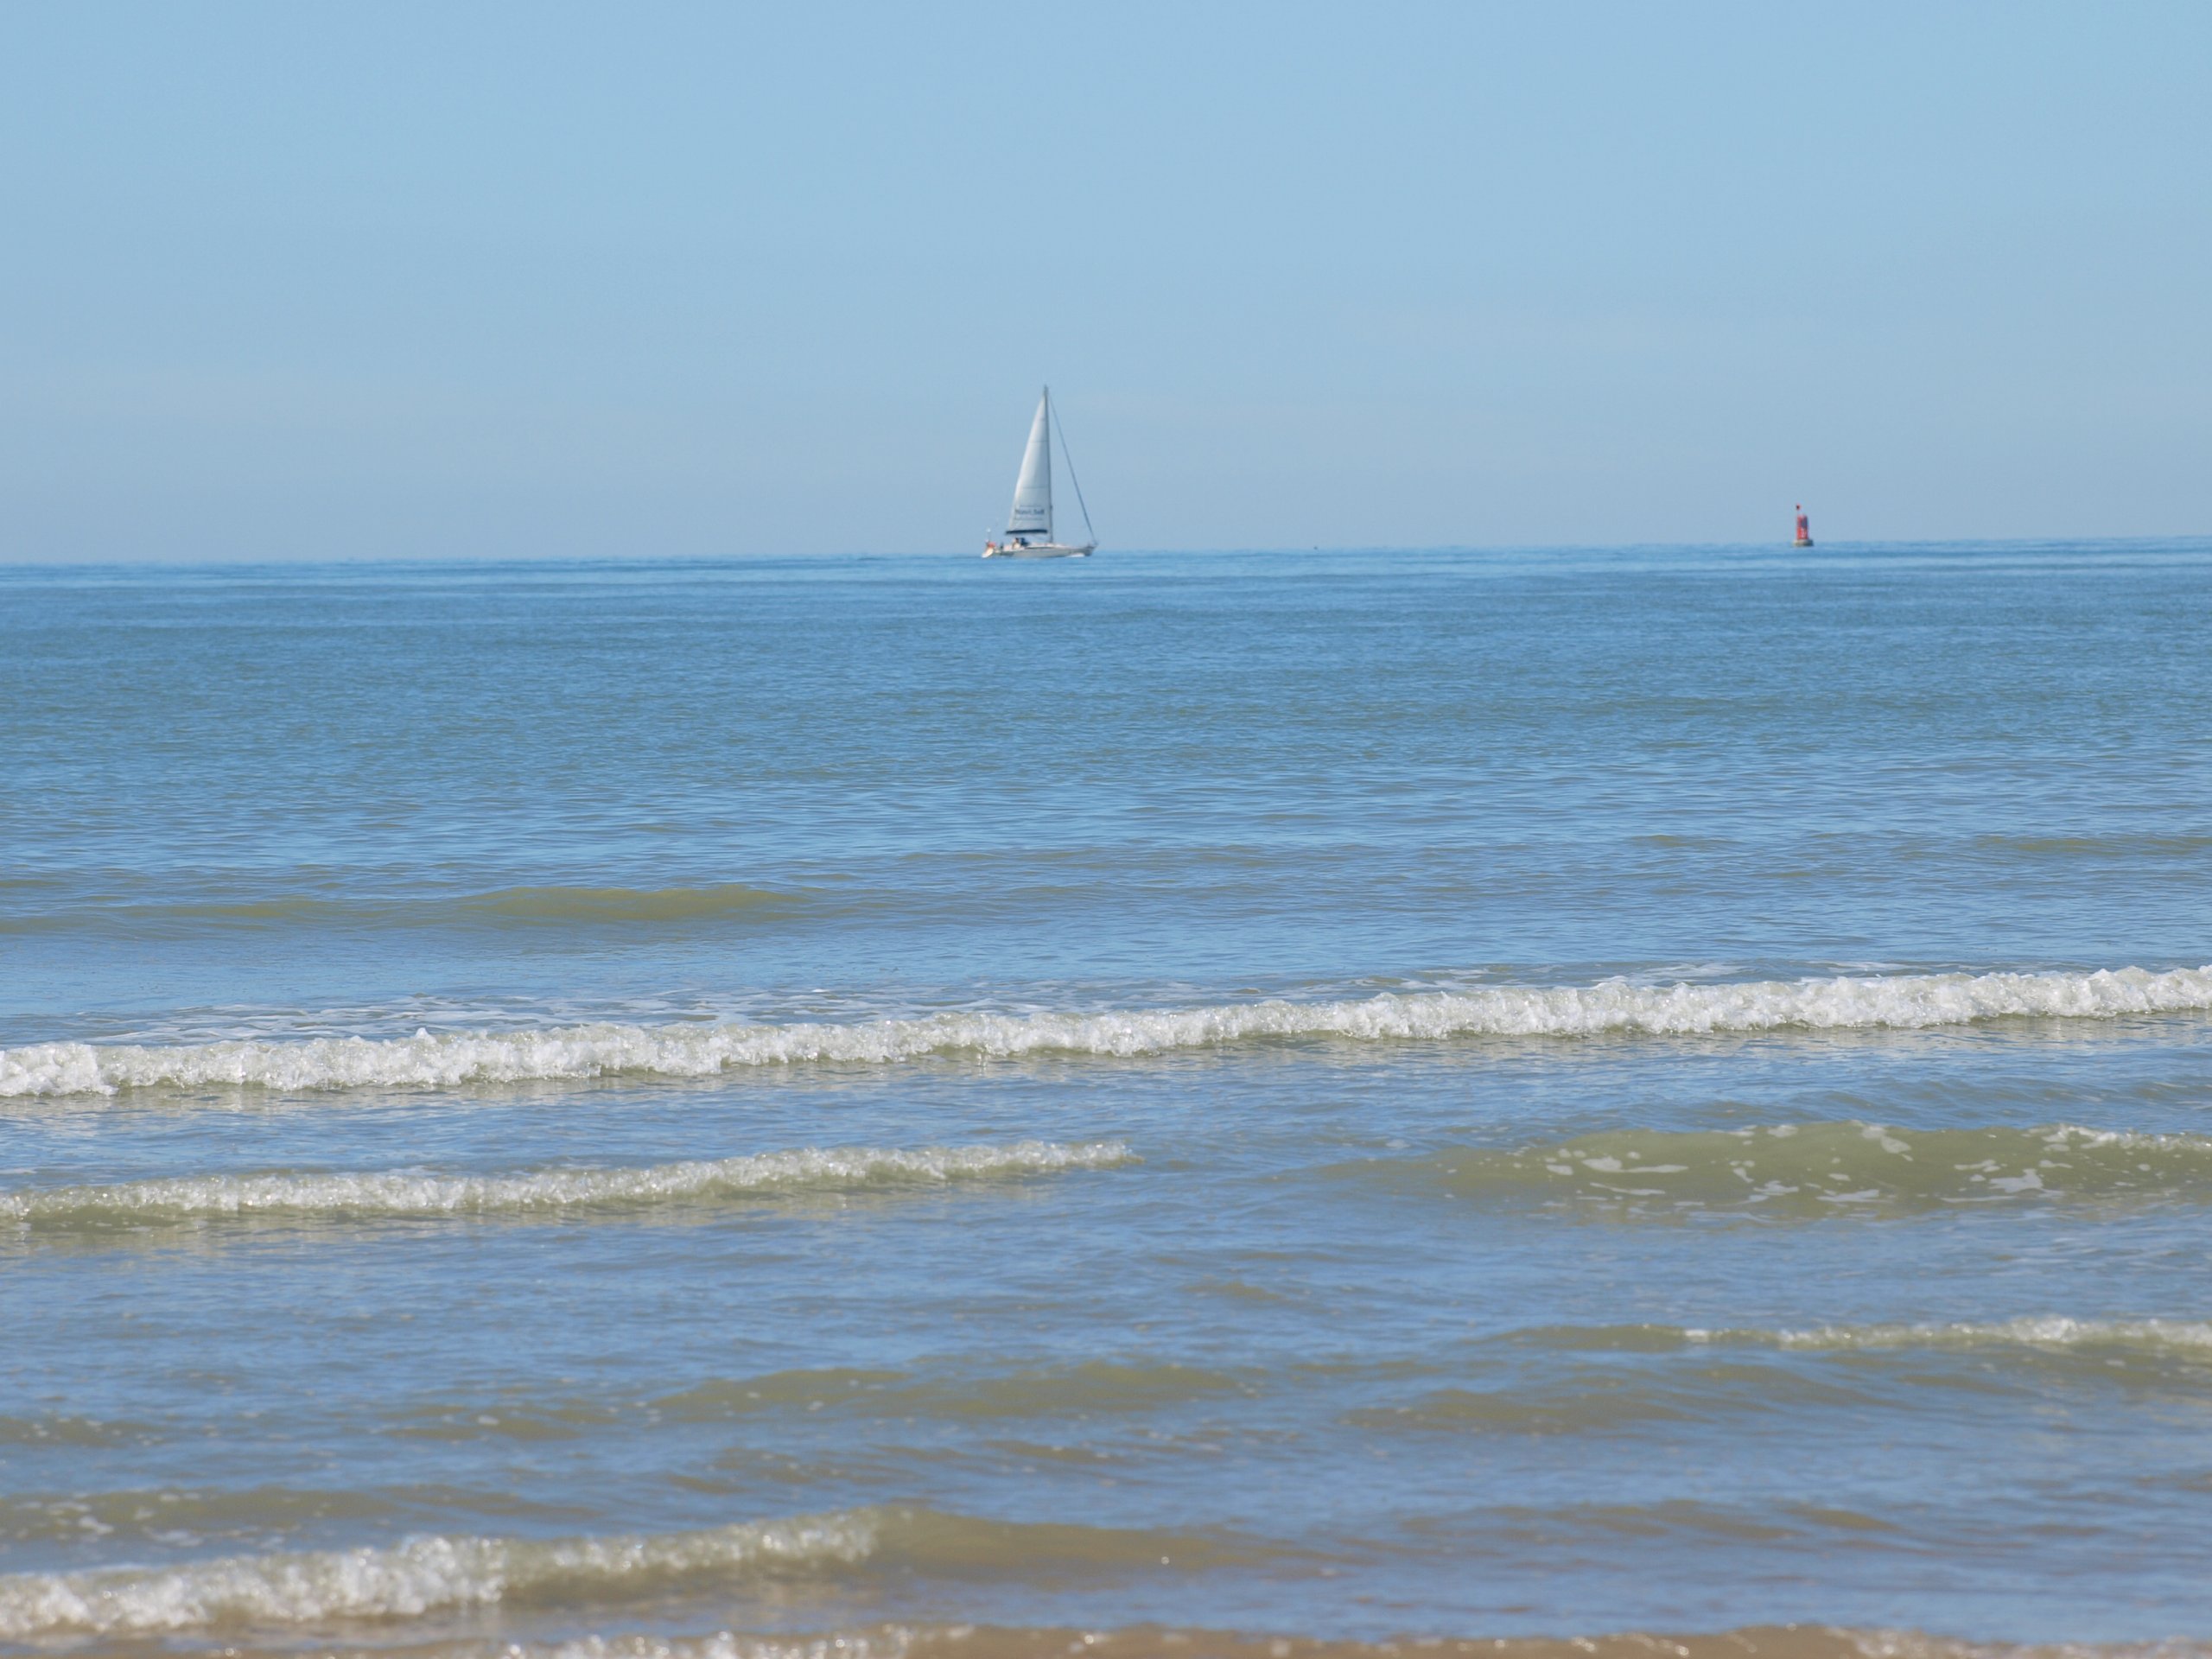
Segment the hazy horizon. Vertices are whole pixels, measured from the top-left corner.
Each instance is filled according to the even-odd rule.
[[[2212,56],[2212,14],[2183,7],[1871,9],[1839,20],[1714,5],[1658,18],[1624,6],[1537,14],[1415,4],[1356,16],[1320,8],[1136,9],[1101,16],[985,6],[927,18],[874,7],[755,16],[702,6],[167,10],[95,4],[0,17],[0,131],[25,161],[0,188],[18,249],[0,268],[0,560],[17,563],[969,552],[1003,519],[1038,385],[1052,383],[1102,543],[1110,550],[1753,545],[1783,537],[1800,501],[1822,543],[2162,538],[2205,531],[2196,480],[2212,442],[2212,231],[2201,65]]]
[[[1771,555],[1808,568],[1847,555],[1925,552],[1965,555],[2044,550],[2057,553],[2196,550],[2211,534],[2120,537],[1908,537],[1879,540],[1816,537],[1810,552],[1792,548],[1785,524],[1782,532],[1760,541],[1585,542],[1275,546],[1105,546],[1101,552],[1141,558],[1230,559],[1243,556],[1281,558],[1545,555]],[[27,572],[148,569],[168,570],[342,566],[518,566],[620,564],[689,566],[768,562],[909,561],[974,557],[974,548],[927,549],[864,548],[790,551],[766,549],[677,552],[569,550],[538,553],[516,550],[413,556],[400,554],[266,555],[121,557],[99,559],[0,559],[0,567]]]

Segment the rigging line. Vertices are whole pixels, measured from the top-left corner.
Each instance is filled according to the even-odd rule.
[[[1071,456],[1056,406],[1050,406],[1052,423],[1059,433],[1062,456],[1067,466],[1070,480],[1075,489],[1086,525],[1086,535],[1091,545],[1096,546],[1097,540],[1072,462]]]

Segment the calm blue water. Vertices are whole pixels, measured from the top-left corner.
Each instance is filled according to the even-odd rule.
[[[722,1631],[1187,1624],[1332,1638],[1727,1630],[1795,1621],[2005,1640],[2212,1639],[2212,543],[1740,550],[544,564],[0,571],[0,1646],[525,1648],[591,1636],[676,1651]]]

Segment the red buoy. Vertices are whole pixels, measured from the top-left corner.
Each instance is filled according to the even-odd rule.
[[[1808,548],[1814,545],[1809,531],[1808,518],[1800,503],[1796,510],[1795,547]]]

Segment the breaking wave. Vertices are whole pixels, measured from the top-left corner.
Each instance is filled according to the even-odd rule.
[[[1279,1634],[1271,1630],[1169,1629],[1150,1624],[1113,1629],[1008,1626],[883,1624],[825,1634],[754,1633],[729,1630],[685,1635],[626,1631],[540,1643],[468,1639],[409,1648],[409,1659],[1176,1659],[1196,1654],[1209,1659],[1403,1659],[1410,1651],[1424,1659],[2200,1659],[2212,1649],[2195,1641],[2033,1645],[1974,1642],[1904,1630],[1860,1629],[1791,1624],[1694,1634],[1635,1630],[1581,1637],[1436,1637],[1376,1641]]]
[[[111,1637],[400,1618],[467,1609],[597,1605],[687,1590],[719,1590],[775,1579],[843,1576],[870,1567],[954,1574],[1211,1568],[1258,1560],[1279,1552],[1210,1536],[1067,1524],[1001,1522],[914,1508],[874,1508],[672,1534],[602,1535],[544,1541],[470,1535],[414,1537],[392,1546],[235,1556],[175,1565],[0,1575],[0,1639],[20,1641],[91,1635]]]
[[[967,1012],[854,1023],[591,1025],[527,1031],[447,1033],[387,1039],[233,1040],[170,1046],[55,1042],[0,1050],[0,1097],[109,1093],[133,1088],[227,1086],[309,1090],[371,1087],[429,1088],[636,1073],[698,1077],[735,1068],[816,1062],[887,1063],[957,1052],[991,1057],[1059,1053],[1127,1057],[1267,1039],[1330,1038],[1376,1042],[1472,1037],[1579,1037],[1612,1034],[1687,1035],[1791,1030],[1923,1028],[2009,1017],[2093,1019],[2212,1010],[2212,967],[2153,972],[2134,968],[2078,974],[1914,975],[1649,987],[1615,979],[1589,987],[1481,988],[1315,1002],[1280,1001],[1170,1010],[1001,1014]]]
[[[2197,1659],[2212,1650],[2202,1643],[2172,1639],[2155,1643],[2034,1645],[1972,1642],[1910,1630],[1792,1624],[1745,1627],[1706,1634],[1630,1630],[1586,1637],[1421,1637],[1414,1642],[1281,1636],[1268,1631],[1164,1630],[1154,1625],[1116,1630],[890,1625],[827,1636],[753,1635],[731,1631],[690,1637],[630,1634],[588,1637],[544,1646],[515,1644],[499,1649],[498,1659],[1154,1659],[1199,1653],[1208,1659],[1402,1659],[1410,1651],[1426,1659]],[[447,1649],[457,1659],[494,1659],[481,1647]]]
[[[866,1510],[674,1535],[594,1537],[539,1542],[490,1537],[420,1536],[391,1547],[234,1557],[157,1568],[124,1568],[0,1576],[0,1637],[23,1640],[67,1634],[146,1634],[232,1625],[259,1626],[417,1616],[431,1611],[553,1599],[577,1599],[861,1561],[877,1547],[880,1518]]]
[[[2021,1317],[2002,1321],[1829,1326],[1776,1332],[1769,1339],[1783,1349],[1847,1351],[1902,1350],[1962,1350],[2126,1351],[2183,1358],[2196,1363],[2212,1363],[2212,1323],[2198,1320],[2112,1320],[2050,1315]],[[1759,1339],[1764,1333],[1691,1329],[1684,1333],[1695,1341],[1724,1342]]]
[[[505,1175],[445,1175],[406,1172],[243,1174],[179,1177],[115,1184],[0,1192],[0,1221],[54,1229],[172,1223],[230,1217],[393,1217],[526,1214],[590,1208],[632,1208],[788,1193],[837,1192],[1007,1178],[1070,1169],[1108,1167],[1132,1160],[1131,1150],[1121,1141],[1065,1144],[1027,1141],[1007,1145],[912,1149],[810,1148],[634,1168],[559,1168]]]
[[[1535,1148],[1455,1147],[1424,1158],[1372,1160],[1337,1166],[1337,1174],[1389,1185],[1440,1187],[1454,1197],[1487,1200],[1584,1203],[1636,1210],[1713,1210],[1804,1216],[2062,1200],[2212,1200],[2212,1140],[2190,1135],[2116,1132],[2069,1126],[1923,1130],[1854,1122],[1816,1122],[1722,1131],[1612,1130]]]

